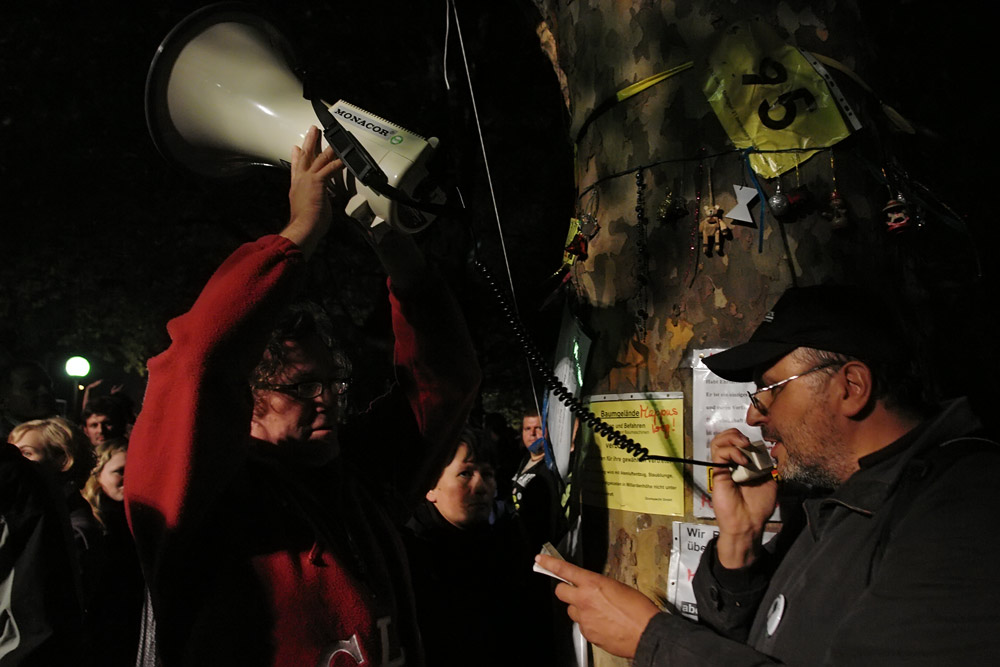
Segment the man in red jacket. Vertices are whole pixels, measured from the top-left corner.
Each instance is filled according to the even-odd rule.
[[[467,330],[449,291],[429,268],[410,237],[389,232],[374,247],[389,274],[395,349],[396,385],[364,413],[341,426],[339,409],[350,378],[344,355],[331,352],[309,316],[282,316],[303,276],[305,262],[329,228],[332,213],[323,187],[341,166],[330,150],[318,152],[319,132],[313,127],[291,157],[290,222],[281,233],[242,246],[216,271],[189,312],[170,322],[171,347],[150,361],[147,393],[130,445],[126,502],[155,613],[157,650],[164,665],[420,665],[423,660],[406,563],[395,527],[406,515],[459,436],[478,387],[479,371]]]

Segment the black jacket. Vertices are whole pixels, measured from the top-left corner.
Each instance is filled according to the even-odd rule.
[[[776,552],[741,570],[728,571],[718,566],[713,542],[703,556],[694,583],[701,625],[662,613],[652,620],[642,636],[634,664],[642,666],[666,664],[705,665],[994,664],[1000,654],[1000,570],[994,562],[1000,550],[1000,520],[994,488],[1000,476],[1000,445],[977,437],[980,427],[964,400],[951,402],[941,414],[887,447],[859,461],[861,469],[828,497],[805,500],[806,523],[785,553]]]

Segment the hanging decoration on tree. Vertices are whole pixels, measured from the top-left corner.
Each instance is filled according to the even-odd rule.
[[[835,230],[842,230],[849,227],[850,223],[846,205],[836,189],[834,189],[830,195],[827,207],[821,214],[830,221],[831,228]]]
[[[779,219],[789,220],[796,217],[810,207],[810,195],[807,188],[801,184],[799,174],[798,165],[794,165],[796,185],[788,194],[783,190],[782,183],[779,177],[774,194],[768,199],[768,203],[774,216]]]
[[[783,192],[780,180],[779,180],[774,193],[768,198],[768,204],[771,210],[772,214],[779,218],[786,215],[789,211],[791,207],[790,201],[787,195]]]
[[[577,217],[570,218],[570,223],[564,243],[564,249],[562,265],[556,274],[565,273],[563,282],[569,279],[569,269],[578,261],[585,261],[589,255],[589,245],[599,232],[601,227],[594,213],[599,209],[599,191],[595,189],[590,191],[588,200],[579,204]]]
[[[895,234],[902,232],[910,227],[913,220],[909,203],[900,189],[893,198],[893,183],[906,182],[906,173],[900,174],[898,169],[893,170],[894,179],[891,181],[884,167],[881,171],[891,198],[883,207],[884,223],[888,232]]]
[[[682,196],[674,194],[672,191],[668,191],[657,212],[657,219],[660,224],[671,224],[680,220],[688,215],[687,200]]]
[[[709,257],[713,257],[713,252],[721,256],[723,251],[723,238],[732,238],[731,225],[725,220],[723,208],[715,203],[712,182],[712,175],[711,168],[708,168],[708,203],[702,206],[703,216],[699,223],[699,230],[705,253]]]
[[[735,207],[725,214],[725,217],[735,220],[752,224],[753,220],[749,207],[758,194],[756,189],[754,188],[733,184],[737,202]]]
[[[699,229],[701,233],[706,256],[713,257],[713,249],[716,254],[722,255],[722,249],[723,235],[731,238],[731,228],[725,220],[723,208],[713,203],[704,205],[702,210],[704,215],[699,224]]]
[[[794,168],[795,178],[795,187],[788,193],[789,211],[789,217],[797,217],[806,212],[812,208],[811,199],[811,195],[807,187],[801,183],[799,167],[797,163]]]
[[[636,303],[635,312],[635,320],[636,332],[640,341],[644,341],[647,333],[646,324],[649,317],[648,306],[648,293],[649,255],[647,243],[647,219],[645,211],[645,194],[646,186],[643,169],[639,169],[636,173],[636,203],[635,207],[638,231],[637,246],[636,279],[638,286],[635,296]]]
[[[889,200],[883,208],[883,212],[885,215],[885,222],[887,231],[894,233],[898,233],[910,227],[911,223],[910,212],[905,199],[901,192],[893,199]]]
[[[596,236],[601,227],[594,216],[588,213],[581,213],[579,218],[572,218],[569,232],[564,249],[564,265],[571,265],[578,260],[586,260],[588,256],[589,241]]]
[[[846,204],[840,195],[838,190],[836,176],[834,155],[831,149],[830,158],[832,189],[826,207],[821,213],[822,216],[830,221],[831,228],[835,230],[841,230],[846,228],[850,225]]]

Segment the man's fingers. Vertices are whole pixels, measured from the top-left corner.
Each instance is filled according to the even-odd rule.
[[[344,161],[338,159],[324,166],[322,170],[320,170],[320,175],[324,178],[330,178],[335,173],[344,168]]]
[[[318,155],[318,150],[319,144],[318,140],[319,132],[317,126],[310,126],[306,134],[305,140],[303,144],[303,149],[307,152],[314,156]]]
[[[580,591],[580,589],[572,585],[560,583],[556,587],[554,593],[559,600],[563,602],[571,605],[575,602]]]
[[[310,129],[313,139],[313,153],[317,158],[321,153],[321,147],[322,143],[319,139],[319,130],[313,126]]]
[[[542,567],[563,579],[575,585],[582,581],[586,580],[587,576],[593,574],[587,570],[578,567],[561,559],[543,554],[540,554],[535,557],[535,561]]]
[[[736,429],[729,429],[715,436],[710,444],[712,460],[716,462],[725,462],[734,461],[740,464],[745,464],[748,462],[747,457],[737,448],[751,445],[749,438],[744,434]]]
[[[327,151],[317,157],[312,166],[320,176],[327,178],[333,173],[343,167],[343,161],[339,159],[334,159],[333,154],[331,149],[326,149],[330,152],[328,156]]]

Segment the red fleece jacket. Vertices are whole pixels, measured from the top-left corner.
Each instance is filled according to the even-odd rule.
[[[439,469],[470,411],[480,377],[468,332],[448,290],[431,274],[420,288],[401,294],[391,289],[397,386],[341,431],[341,458],[321,468],[305,468],[277,447],[250,439],[251,398],[248,380],[282,307],[292,299],[303,274],[304,258],[296,246],[282,237],[270,236],[240,247],[214,274],[189,312],[169,322],[170,348],[149,362],[149,382],[143,407],[131,437],[126,490],[127,509],[156,613],[158,650],[167,667],[178,664],[303,665],[420,665],[423,659],[414,622],[407,567],[394,525],[417,498],[421,483]]]

